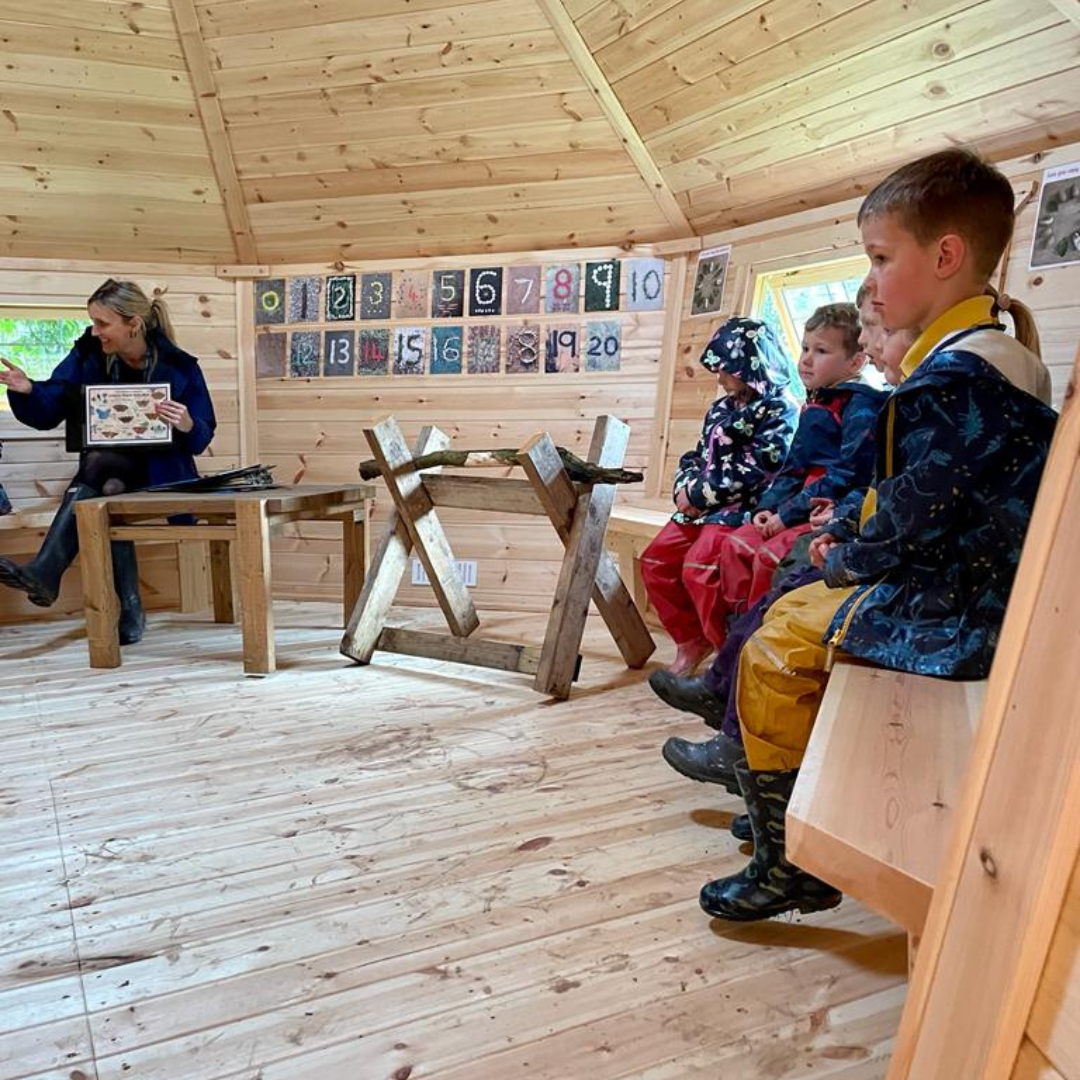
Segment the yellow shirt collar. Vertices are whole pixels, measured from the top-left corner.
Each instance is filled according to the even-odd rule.
[[[903,378],[909,378],[935,346],[952,334],[965,329],[996,324],[992,311],[994,301],[990,295],[982,295],[962,301],[946,311],[924,330],[906,353],[900,366]]]

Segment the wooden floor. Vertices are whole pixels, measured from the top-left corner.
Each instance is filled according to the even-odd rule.
[[[422,1080],[617,1080],[882,1078],[904,993],[905,940],[896,930],[850,901],[831,913],[746,927],[710,922],[696,906],[699,885],[746,861],[725,827],[738,804],[719,789],[679,779],[657,754],[665,735],[704,731],[661,705],[636,673],[624,670],[599,621],[589,626],[581,681],[568,702],[554,703],[535,695],[524,677],[383,654],[368,668],[351,667],[337,652],[336,610],[328,605],[278,604],[279,673],[265,679],[242,678],[239,631],[190,616],[154,614],[145,642],[125,649],[122,669],[91,672],[79,622],[0,627],[0,821],[0,1080]],[[543,628],[535,618],[485,618],[483,634],[538,641]]]

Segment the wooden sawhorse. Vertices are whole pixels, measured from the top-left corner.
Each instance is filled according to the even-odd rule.
[[[629,667],[641,668],[656,646],[605,545],[606,526],[614,498],[613,484],[576,484],[568,478],[555,445],[545,432],[533,437],[517,455],[528,479],[438,475],[430,471],[418,472],[410,466],[417,456],[449,447],[450,438],[434,427],[424,427],[412,453],[392,416],[364,432],[395,506],[342,641],[341,653],[365,665],[377,649],[535,675],[535,690],[565,700],[576,674],[579,649],[591,596]],[[470,637],[480,623],[436,511],[436,506],[548,516],[566,548],[542,647],[486,641]],[[385,627],[385,621],[413,548],[426,570],[452,635]],[[629,427],[614,417],[602,416],[596,420],[587,461],[610,468],[621,466],[629,438]]]

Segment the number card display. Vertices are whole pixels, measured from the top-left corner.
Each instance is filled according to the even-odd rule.
[[[160,445],[172,443],[172,428],[158,417],[156,411],[158,404],[171,398],[169,383],[147,383],[138,385],[101,384],[85,386],[86,413],[85,444],[86,448],[121,445]]]
[[[544,271],[545,293],[545,313],[578,313],[579,306],[580,264],[575,264],[546,266]]]
[[[657,257],[628,260],[625,305],[626,310],[635,311],[660,310],[663,306],[664,276],[665,270],[663,260]]]
[[[454,271],[434,271],[432,279],[432,306],[431,313],[433,318],[460,318],[464,312],[464,270]]]
[[[354,275],[330,276],[327,281],[326,296],[326,321],[353,321],[355,316],[355,288],[356,280]]]
[[[391,308],[391,273],[362,274],[361,278],[360,301],[360,320],[389,320]]]
[[[323,345],[323,373],[327,376],[352,376],[355,372],[355,332],[351,330],[325,331]]]
[[[507,290],[506,313],[515,315],[536,314],[540,312],[541,282],[541,267],[534,265],[511,266],[507,272]]]
[[[549,373],[558,373],[577,372],[580,367],[579,344],[580,331],[578,327],[556,326],[547,330],[545,371]]]
[[[454,326],[437,326],[432,328],[431,361],[431,375],[458,374],[462,369],[463,331],[460,325]]]
[[[290,323],[317,321],[320,319],[322,278],[315,276],[306,276],[289,280],[287,319]]]
[[[290,367],[290,376],[296,378],[317,377],[320,373],[320,336],[318,332],[312,331],[298,331],[291,334]]]
[[[511,374],[537,373],[541,368],[540,362],[541,334],[539,325],[526,324],[508,329],[506,351],[507,356],[506,373]]]
[[[428,278],[424,271],[403,271],[398,273],[395,294],[395,313],[397,318],[425,318],[427,314]]]
[[[496,374],[500,368],[501,344],[501,334],[500,327],[496,325],[484,325],[482,326],[470,326],[468,330],[468,365],[467,369],[469,374]]]
[[[255,317],[256,325],[270,325],[284,323],[285,319],[285,279],[271,279],[256,282],[255,289]]]
[[[385,329],[363,329],[358,332],[356,351],[356,375],[367,376],[388,375],[389,366],[389,331]]]
[[[621,355],[621,323],[617,320],[587,322],[585,336],[585,371],[616,371],[620,369]]]
[[[489,316],[502,314],[503,273],[501,268],[480,268],[470,271],[470,287],[469,310],[470,316]]]
[[[402,375],[424,374],[424,361],[427,350],[427,331],[421,327],[399,327],[394,330],[394,373]]]
[[[279,333],[261,333],[256,336],[255,345],[256,378],[281,378],[286,376],[286,351],[287,339],[285,334]]]
[[[714,314],[721,311],[724,290],[731,248],[726,246],[700,252],[696,273],[691,305],[690,315]]]
[[[620,264],[618,260],[608,260],[601,262],[586,262],[584,307],[586,312],[618,310],[620,290]]]

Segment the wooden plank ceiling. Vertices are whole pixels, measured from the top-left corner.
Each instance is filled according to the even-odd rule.
[[[1075,0],[529,0],[49,0],[0,0],[0,253],[126,260],[318,262],[653,241],[709,232],[856,195],[895,164],[942,145],[968,141],[1001,158],[1080,138],[1080,7]]]

